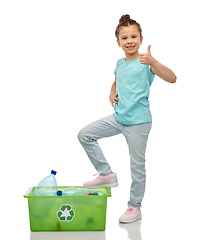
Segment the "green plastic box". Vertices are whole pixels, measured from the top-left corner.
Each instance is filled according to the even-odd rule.
[[[31,231],[105,231],[106,215],[107,201],[107,197],[111,197],[111,188],[106,188],[92,189],[92,191],[103,191],[106,195],[99,195],[77,196],[33,196],[34,187],[29,188],[24,197],[28,199],[29,212],[30,226]],[[57,188],[62,191],[65,189],[69,186],[62,186]],[[76,186],[78,188],[87,189],[84,187]]]

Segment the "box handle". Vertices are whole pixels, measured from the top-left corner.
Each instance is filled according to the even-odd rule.
[[[31,192],[34,187],[30,187],[27,191],[23,197],[27,197],[25,198],[29,197],[29,193]]]

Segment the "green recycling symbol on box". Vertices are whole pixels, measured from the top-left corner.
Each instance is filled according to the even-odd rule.
[[[69,222],[72,221],[75,215],[75,213],[71,206],[67,204],[63,204],[60,208],[59,212],[58,210],[57,212],[57,216],[60,221],[65,221]]]

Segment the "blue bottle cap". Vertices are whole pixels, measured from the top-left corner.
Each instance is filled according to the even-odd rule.
[[[56,175],[57,172],[53,170],[52,169],[51,174]]]
[[[57,191],[57,196],[62,196],[62,191],[60,190],[61,191]]]

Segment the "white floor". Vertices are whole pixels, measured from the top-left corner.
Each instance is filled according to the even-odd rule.
[[[142,240],[141,231],[141,220],[140,220],[130,225],[123,225],[125,224],[118,225],[111,228],[109,226],[106,231],[102,232],[56,232],[50,233],[48,232],[44,233],[40,233],[32,232],[30,235],[30,239],[33,240],[41,240],[45,239],[49,240],[58,239],[73,239],[79,240],[77,239],[86,240],[93,240],[91,239],[97,240],[101,240],[112,239],[112,235],[113,236],[118,239],[127,239],[138,240]]]

